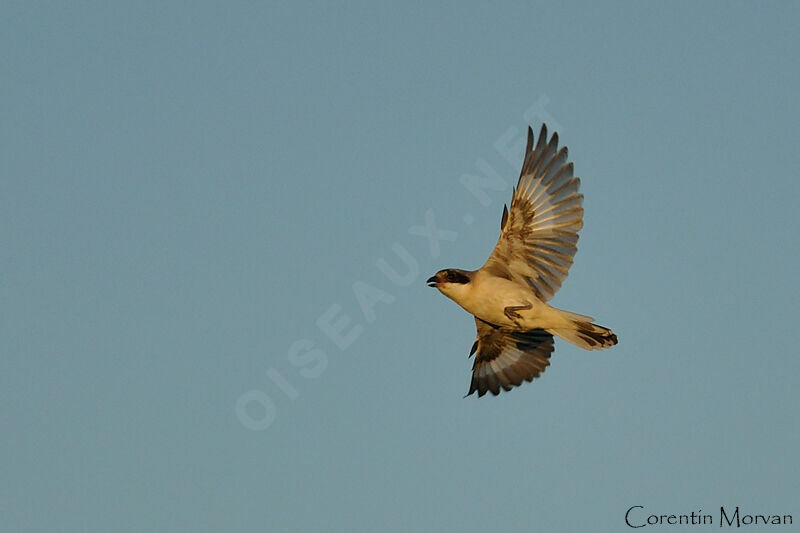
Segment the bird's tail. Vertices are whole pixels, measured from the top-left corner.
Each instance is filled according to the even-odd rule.
[[[617,344],[618,340],[616,335],[609,329],[593,323],[594,318],[583,315],[562,311],[562,315],[568,325],[567,327],[555,329],[548,329],[548,331],[562,339],[567,341],[581,348],[588,350],[597,350],[607,348]]]

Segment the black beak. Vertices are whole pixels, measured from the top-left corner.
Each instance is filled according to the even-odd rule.
[[[429,287],[437,287],[437,280],[436,276],[433,276],[429,278],[426,283],[427,283]]]

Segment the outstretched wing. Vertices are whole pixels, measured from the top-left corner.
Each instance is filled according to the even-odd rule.
[[[544,371],[549,364],[549,358],[554,348],[553,336],[546,331],[537,329],[523,332],[495,326],[476,318],[477,338],[469,355],[477,352],[473,366],[473,374],[468,396],[477,391],[479,397],[489,391],[494,395],[499,394],[501,388],[508,391],[526,381],[530,382]]]
[[[567,161],[567,147],[558,148],[558,134],[554,133],[548,143],[546,126],[542,125],[537,144],[533,147],[533,132],[529,127],[526,151],[520,178],[513,195],[510,209],[504,208],[500,236],[495,248],[483,268],[493,274],[531,287],[542,301],[548,301],[559,288],[566,277],[577,249],[578,233],[583,224],[582,195],[578,193],[580,179],[573,176],[573,164]]]

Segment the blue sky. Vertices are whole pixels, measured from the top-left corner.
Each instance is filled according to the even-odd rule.
[[[153,2],[56,4],[4,3],[0,138],[0,423],[0,517],[8,531],[621,531],[630,505],[668,514],[741,506],[744,511],[799,515],[797,302],[800,297],[798,239],[798,8],[796,3],[635,3],[372,5]],[[490,252],[520,167],[523,129],[544,121],[568,144],[585,197],[585,223],[573,269],[553,305],[592,316],[618,333],[620,344],[609,352],[585,352],[557,340],[551,366],[540,380],[497,398],[467,398],[473,319],[423,282],[442,267],[479,268]],[[463,186],[464,175],[499,175],[498,186],[479,199]],[[432,242],[424,236],[432,226],[445,233]]]

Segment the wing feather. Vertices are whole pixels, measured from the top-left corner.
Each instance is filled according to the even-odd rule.
[[[514,190],[510,207],[505,207],[501,223],[501,233],[495,248],[484,266],[491,273],[531,287],[542,301],[548,301],[559,288],[567,275],[577,249],[578,233],[583,225],[583,196],[579,193],[580,179],[573,175],[573,164],[568,161],[568,151],[566,147],[558,148],[558,134],[554,133],[548,142],[546,125],[542,125],[542,129],[534,147],[533,131],[529,127],[526,152],[519,181]]]
[[[472,378],[468,395],[477,392],[479,397],[489,392],[497,396],[501,389],[508,391],[526,381],[530,382],[541,374],[549,364],[549,359],[554,347],[552,335],[543,330],[518,331],[496,326],[476,318],[477,338],[473,347],[475,355]]]

